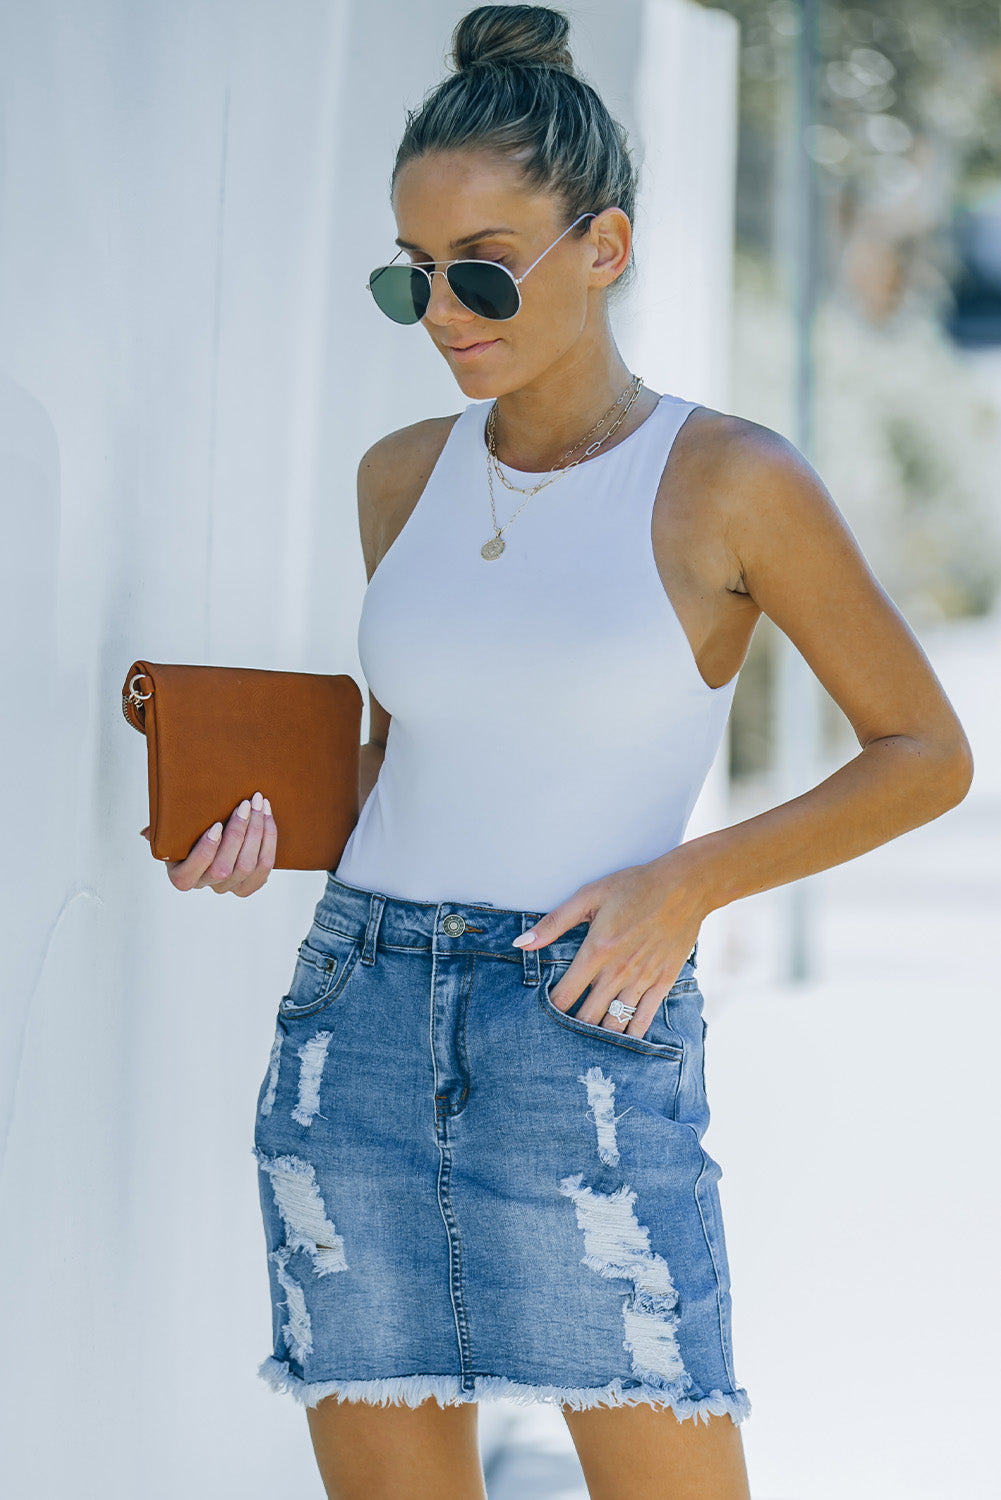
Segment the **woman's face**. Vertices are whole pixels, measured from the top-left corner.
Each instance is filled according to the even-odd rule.
[[[512,319],[496,322],[476,316],[457,300],[443,275],[433,275],[431,299],[422,322],[467,397],[480,400],[524,388],[583,343],[587,346],[604,314],[602,288],[620,272],[609,275],[596,219],[586,221],[590,233],[570,232],[546,254],[520,287],[522,306]],[[558,195],[528,187],[515,161],[477,152],[456,151],[413,158],[398,173],[393,196],[399,243],[413,263],[481,258],[502,263],[517,277],[566,229],[565,209]],[[614,218],[629,226],[621,212],[609,209],[601,219]]]

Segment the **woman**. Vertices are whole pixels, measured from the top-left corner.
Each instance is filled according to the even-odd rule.
[[[871,573],[823,483],[791,443],[763,426],[647,387],[625,367],[608,326],[607,294],[630,264],[634,176],[621,130],[571,67],[565,16],[537,6],[482,6],[465,16],[453,36],[456,70],[409,119],[392,180],[401,254],[370,277],[376,305],[400,322],[422,322],[469,402],[459,415],[425,420],[376,442],[359,465],[359,521],[369,581],[358,639],[371,697],[371,738],[363,750],[360,817],[300,950],[258,1100],[255,1135],[273,1307],[274,1350],[260,1374],[305,1404],[318,1464],[330,1497],[483,1496],[475,1401],[498,1395],[560,1403],[594,1498],[748,1496],[739,1425],[751,1409],[733,1371],[728,1270],[714,1161],[705,1151],[704,1026],[693,951],[703,918],[724,904],[847,861],[958,804],[972,779],[969,744],[922,651]],[[682,843],[687,819],[722,736],[737,674],[762,611],[790,636],[854,726],[862,752],[806,795],[732,827]],[[168,869],[174,885],[250,895],[272,870],[278,830],[258,794]]]

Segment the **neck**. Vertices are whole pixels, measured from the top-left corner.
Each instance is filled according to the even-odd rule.
[[[537,472],[549,469],[573,445],[579,442],[598,419],[629,387],[633,377],[609,335],[604,347],[581,348],[582,339],[538,380],[497,398],[494,437],[499,458],[511,467]],[[642,393],[615,434],[613,446],[650,413]],[[591,439],[596,441],[608,427],[604,426]],[[609,417],[609,424],[615,420],[616,412]]]

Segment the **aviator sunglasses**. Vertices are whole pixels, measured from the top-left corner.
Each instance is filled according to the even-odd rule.
[[[594,212],[580,215],[518,278],[503,264],[487,260],[463,259],[441,262],[397,265],[393,263],[377,267],[371,272],[367,286],[379,308],[394,321],[403,324],[415,324],[425,316],[431,297],[433,268],[445,267],[443,273],[453,294],[464,307],[479,317],[495,321],[505,321],[515,317],[522,304],[520,285],[528,275],[560,240],[586,218],[595,217]]]

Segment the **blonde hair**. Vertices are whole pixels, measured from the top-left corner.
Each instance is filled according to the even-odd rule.
[[[409,111],[392,173],[391,190],[403,165],[430,152],[477,149],[513,156],[531,185],[559,195],[567,225],[581,215],[619,206],[633,223],[637,180],[624,129],[612,116],[596,91],[576,73],[567,43],[569,20],[562,12],[535,5],[482,5],[465,14],[452,34],[452,74],[429,91],[417,111]],[[587,234],[590,221],[585,221],[576,233]]]

